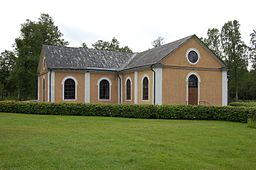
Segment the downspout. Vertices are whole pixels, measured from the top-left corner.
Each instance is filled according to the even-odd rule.
[[[49,102],[51,102],[51,78],[52,70],[50,70],[49,81]]]
[[[154,69],[153,70],[153,65],[151,65],[151,70],[153,71],[154,85],[154,90],[153,88],[154,93],[153,102],[155,106],[155,84],[156,80],[155,82],[156,79],[155,74],[156,76]]]
[[[122,101],[121,97],[122,99],[121,93],[122,95],[121,89],[122,91],[122,85],[121,78],[119,72],[116,74],[118,74],[118,78],[120,83],[119,92],[119,103],[122,104],[121,100]]]

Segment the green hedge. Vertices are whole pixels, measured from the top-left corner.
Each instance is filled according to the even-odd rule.
[[[203,106],[193,106],[171,105],[156,106],[152,105],[110,105],[90,104],[68,103],[55,104],[53,103],[22,102],[0,102],[0,112],[24,113],[29,114],[40,114],[63,115],[71,115],[94,116],[105,116],[116,117],[137,118],[160,119],[186,119],[209,120],[223,120],[241,122],[247,122],[247,118],[252,118],[256,113],[256,108],[238,107],[233,107],[229,106],[225,107]]]
[[[256,114],[252,115],[254,116],[248,118],[248,127],[255,128],[256,128]]]
[[[240,106],[249,107],[256,107],[256,101],[243,101],[239,102],[232,102],[228,105],[233,106],[237,106],[242,107]]]

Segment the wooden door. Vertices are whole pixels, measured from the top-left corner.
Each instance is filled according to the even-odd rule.
[[[188,80],[188,104],[193,105],[198,105],[198,79],[196,75],[191,75]]]
[[[188,104],[193,105],[197,105],[198,103],[198,87],[189,87],[188,90]]]

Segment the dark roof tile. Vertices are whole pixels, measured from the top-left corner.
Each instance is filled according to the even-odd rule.
[[[126,63],[130,59],[133,54],[132,53],[116,52],[111,51],[99,50],[84,48],[77,48],[61,46],[56,46],[44,45],[43,48],[43,53],[46,58],[46,60],[48,68],[67,69],[86,69],[91,68],[98,69],[96,68],[105,69],[111,69],[116,70]]]
[[[169,54],[171,53],[181,45],[189,39],[195,35],[192,35],[164,45],[138,53],[129,53],[99,50],[84,48],[76,48],[61,46],[54,46],[44,45],[42,51],[46,59],[47,64],[48,68],[55,69],[69,69],[76,70],[74,69],[81,70],[91,69],[108,70],[119,71],[134,68],[140,67],[147,66],[158,63]]]

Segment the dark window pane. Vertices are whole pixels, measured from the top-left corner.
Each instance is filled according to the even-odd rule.
[[[195,75],[191,75],[189,78],[188,82],[188,86],[191,87],[198,87],[198,79]]]
[[[146,77],[144,77],[143,82],[143,100],[148,100],[148,78]]]
[[[128,79],[126,83],[126,98],[127,100],[131,100],[131,81]]]
[[[188,58],[191,63],[196,63],[198,60],[198,54],[194,51],[193,50],[188,53]]]
[[[67,79],[66,81],[65,79],[64,86],[64,99],[75,99],[75,87],[76,89],[75,85],[75,81],[72,79]]]
[[[110,99],[110,85],[108,81],[106,80],[102,80],[100,83],[99,94],[100,92],[100,99]]]

